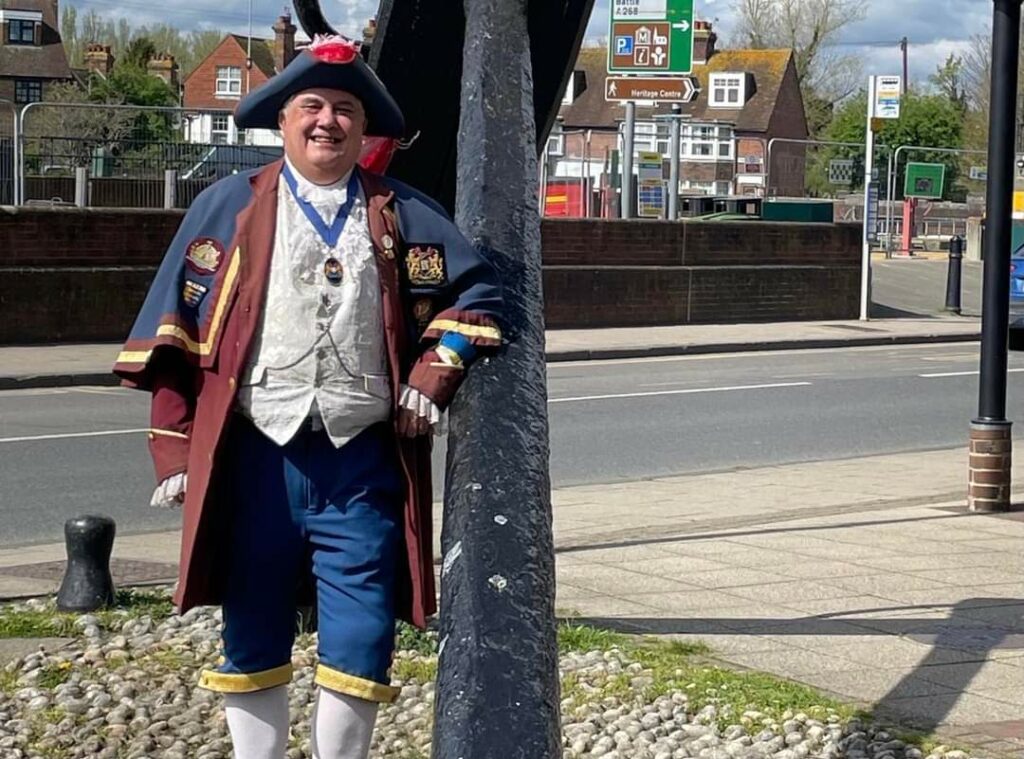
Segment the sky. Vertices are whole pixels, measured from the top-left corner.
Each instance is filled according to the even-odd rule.
[[[858,57],[862,62],[865,74],[899,74],[902,66],[898,42],[905,35],[909,41],[909,67],[912,81],[923,82],[946,57],[963,49],[971,35],[989,32],[992,10],[992,0],[865,0],[865,18],[843,30],[837,50]],[[250,2],[252,6],[254,36],[270,36],[269,28],[275,18],[290,5],[277,0],[221,0],[211,8],[207,0],[164,0],[159,4],[138,0],[62,0],[83,10],[91,8],[110,18],[125,15],[135,24],[166,21],[185,29],[211,27],[242,33],[247,31]],[[376,14],[378,0],[321,0],[325,15],[339,31],[358,38],[366,20]],[[736,23],[735,0],[696,0],[696,16],[713,22],[720,39],[719,46],[728,45]],[[607,36],[609,0],[597,0],[587,31],[588,40],[594,41]]]

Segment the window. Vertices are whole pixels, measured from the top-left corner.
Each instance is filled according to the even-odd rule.
[[[226,115],[213,115],[211,125],[211,142],[214,144],[227,144],[229,141],[229,117]]]
[[[563,156],[565,152],[564,132],[560,123],[556,123],[549,134],[547,145],[547,154],[550,156]]]
[[[741,73],[715,73],[710,75],[710,106],[715,107],[740,108],[745,102],[745,75]]]
[[[226,97],[239,97],[241,93],[241,67],[229,66],[218,66],[216,69],[216,74],[215,95]]]
[[[15,103],[24,104],[41,101],[42,99],[42,82],[38,80],[17,79],[15,82]]]
[[[10,44],[22,44],[35,45],[35,21],[16,19],[12,19],[8,21],[8,31],[6,41]]]
[[[734,143],[732,127],[711,125],[683,124],[680,131],[681,137],[680,155],[696,161],[720,161],[731,160],[734,155]]]

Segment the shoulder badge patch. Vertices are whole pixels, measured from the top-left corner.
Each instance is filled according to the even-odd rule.
[[[194,271],[200,274],[211,274],[216,272],[224,261],[224,247],[219,241],[213,238],[202,237],[191,240],[186,249],[186,264]]]
[[[419,327],[425,327],[433,315],[433,306],[432,301],[428,298],[423,298],[416,301],[413,307],[413,315]]]
[[[447,280],[443,246],[437,245],[418,245],[410,247],[405,258],[406,270],[410,285],[417,287],[424,286],[428,287],[445,285]]]
[[[197,282],[190,280],[186,280],[183,287],[182,296],[183,300],[187,306],[194,308],[200,304],[208,291],[207,287]]]

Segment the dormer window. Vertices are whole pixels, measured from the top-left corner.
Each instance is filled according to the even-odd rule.
[[[18,19],[10,19],[8,23],[6,42],[9,44],[30,45],[35,45],[35,22],[30,20]]]
[[[709,82],[710,96],[709,103],[711,107],[732,108],[741,108],[747,99],[745,90],[746,76],[742,73],[711,73]]]

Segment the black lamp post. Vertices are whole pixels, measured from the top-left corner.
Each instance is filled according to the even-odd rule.
[[[1011,423],[1005,418],[1009,303],[1009,271],[1010,261],[1018,57],[1022,0],[994,0],[987,192],[986,200],[987,222],[985,241],[982,329],[978,415],[971,423],[968,506],[973,511],[1007,511],[1010,506],[1011,463],[1012,453]]]

